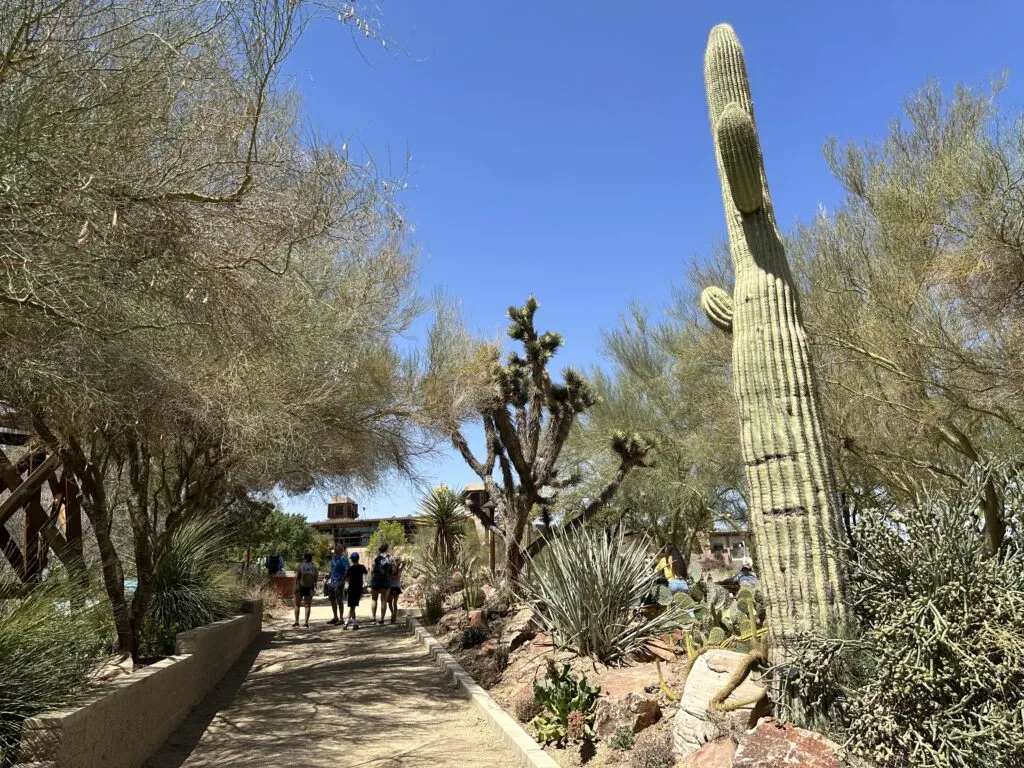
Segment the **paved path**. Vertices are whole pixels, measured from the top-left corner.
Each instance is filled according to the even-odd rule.
[[[399,624],[345,631],[325,623],[332,615],[325,599],[314,604],[309,628],[291,628],[291,619],[264,624],[265,632],[144,768],[197,768],[251,765],[282,767],[297,766],[340,768],[403,768],[439,766],[466,768],[513,768],[519,765],[512,752],[504,747],[481,715],[454,689],[445,684],[436,666],[413,636]],[[360,607],[360,616],[365,619],[369,607]]]

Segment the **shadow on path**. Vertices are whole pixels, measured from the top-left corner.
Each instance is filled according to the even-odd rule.
[[[277,765],[394,768],[458,765],[462,768],[512,768],[518,762],[457,688],[445,680],[426,652],[402,625],[369,626],[351,632],[325,623],[331,614],[325,602],[314,606],[310,628],[294,628],[279,619],[244,654],[202,704],[197,707],[143,768],[207,768],[238,765],[255,761]]]

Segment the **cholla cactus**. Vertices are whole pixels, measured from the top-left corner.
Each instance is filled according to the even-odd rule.
[[[826,451],[822,417],[795,285],[777,229],[767,187],[742,48],[731,26],[722,24],[711,30],[705,58],[705,78],[713,136],[723,195],[735,281],[733,297],[718,287],[705,288],[700,303],[713,324],[733,334],[733,382],[740,413],[742,450],[750,493],[750,520],[771,636],[782,644],[795,633],[846,619],[842,566],[829,541],[838,531],[838,505],[832,467]]]

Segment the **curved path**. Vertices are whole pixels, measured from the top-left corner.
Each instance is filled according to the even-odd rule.
[[[237,765],[399,768],[453,766],[464,768],[512,768],[520,764],[469,702],[444,680],[427,653],[402,625],[368,626],[352,632],[325,623],[332,615],[325,599],[315,601],[309,628],[291,628],[291,617],[265,622],[265,631],[216,688],[146,764],[146,768],[200,768]],[[361,606],[358,614],[365,619],[369,607]]]

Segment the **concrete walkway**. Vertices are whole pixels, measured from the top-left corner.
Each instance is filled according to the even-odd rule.
[[[455,765],[463,768],[513,768],[519,764],[478,712],[445,681],[418,641],[400,624],[371,627],[367,621],[357,632],[326,624],[332,613],[325,599],[315,600],[309,628],[291,628],[291,618],[265,623],[265,631],[216,688],[146,764],[146,768],[196,768],[250,765],[275,766],[406,768]],[[359,609],[360,619],[367,620],[369,603]]]

